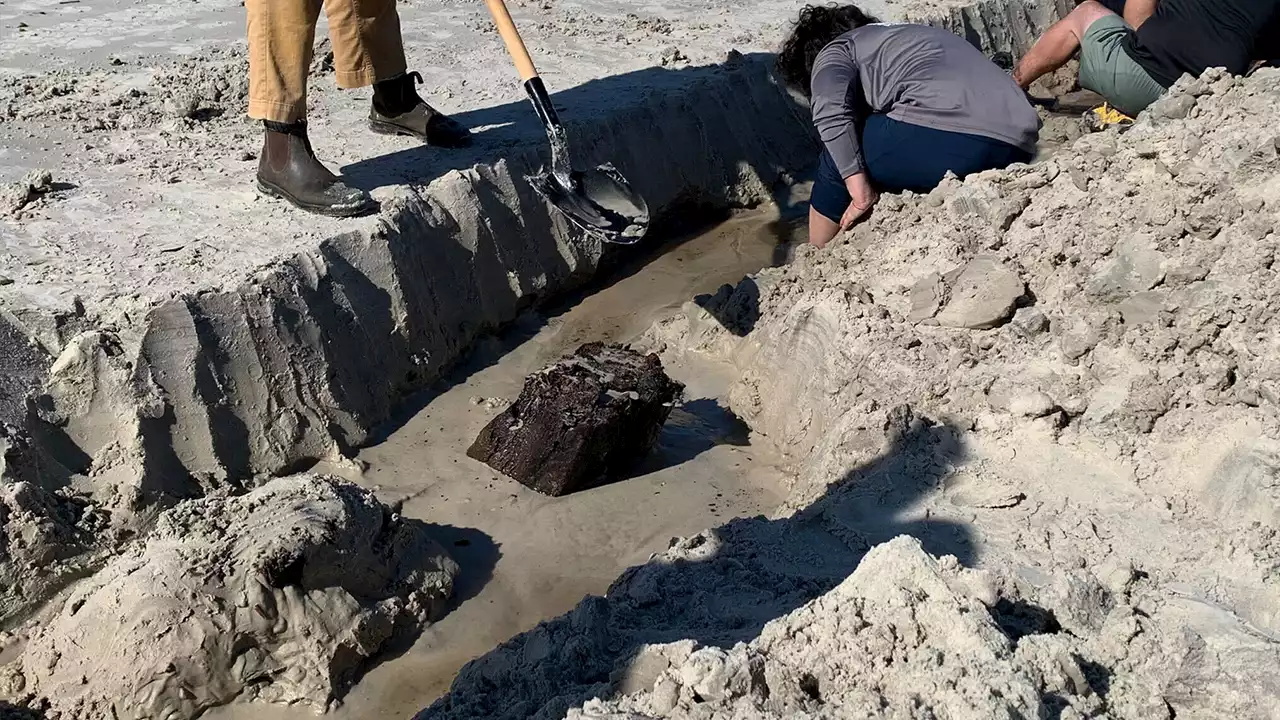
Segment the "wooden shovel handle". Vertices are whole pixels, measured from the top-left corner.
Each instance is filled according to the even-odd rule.
[[[503,0],[486,0],[486,4],[509,53],[523,82],[538,76],[537,71],[526,47],[518,32]]]

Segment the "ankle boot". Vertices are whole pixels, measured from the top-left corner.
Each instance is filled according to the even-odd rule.
[[[415,136],[430,145],[448,148],[468,147],[473,140],[470,131],[459,123],[433,108],[418,95],[415,85],[422,82],[421,76],[414,72],[374,84],[374,94],[370,117],[370,126],[373,131],[380,134]]]
[[[366,192],[348,186],[326,168],[315,156],[307,136],[305,123],[283,124],[267,122],[257,177],[258,188],[265,194],[283,199],[304,210],[333,217],[351,217],[366,214],[376,209],[376,204]]]

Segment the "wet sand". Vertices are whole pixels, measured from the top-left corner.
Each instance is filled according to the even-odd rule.
[[[734,517],[769,513],[782,502],[787,477],[775,455],[751,443],[749,431],[727,411],[722,398],[732,377],[727,368],[703,363],[667,367],[669,373],[688,387],[684,404],[674,410],[654,452],[624,481],[561,498],[546,498],[468,458],[464,452],[484,424],[517,396],[525,376],[587,341],[632,341],[654,321],[673,314],[685,301],[774,263],[779,253],[775,212],[753,210],[682,242],[672,242],[664,253],[641,266],[621,269],[612,283],[570,305],[530,316],[481,347],[447,382],[417,402],[421,409],[347,467],[323,466],[315,469],[343,475],[375,490],[386,502],[403,502],[403,514],[429,524],[462,566],[456,607],[401,654],[372,669],[334,714],[338,718],[408,718],[444,694],[461,666],[514,635],[565,612],[589,594],[603,594],[621,571],[666,548],[671,538],[691,534]],[[244,704],[211,711],[206,718],[288,720],[315,717],[304,710]]]

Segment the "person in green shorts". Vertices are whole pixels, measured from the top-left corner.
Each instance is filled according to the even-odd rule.
[[[1235,75],[1244,75],[1255,60],[1274,58],[1280,45],[1280,0],[1124,0],[1123,17],[1096,0],[1087,0],[1048,30],[1014,69],[1013,79],[1025,90],[1038,78],[1063,66],[1079,49],[1080,53],[1080,85],[1103,96],[1117,110],[1133,117],[1161,96],[1183,74],[1198,76],[1208,68],[1221,67]]]

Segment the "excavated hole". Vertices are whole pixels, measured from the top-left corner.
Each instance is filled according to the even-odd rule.
[[[422,397],[419,411],[349,465],[318,464],[314,470],[344,475],[372,490],[407,517],[433,524],[438,540],[453,552],[464,572],[457,585],[458,604],[414,649],[369,672],[335,717],[405,717],[441,695],[463,663],[544,619],[569,611],[585,595],[603,593],[624,568],[642,562],[671,536],[687,536],[735,517],[770,512],[780,504],[786,489],[780,460],[751,442],[751,431],[728,407],[725,398],[733,372],[689,359],[667,369],[689,388],[689,402],[678,408],[653,453],[627,479],[559,500],[542,497],[466,458],[465,450],[481,426],[514,397],[526,375],[587,341],[633,341],[653,322],[671,315],[690,299],[705,297],[761,268],[780,263],[777,217],[763,211],[725,218],[715,227],[666,244],[660,257],[618,251],[601,265],[612,273],[582,296],[548,311],[526,314],[507,334],[483,343],[459,371]],[[1062,630],[1051,612],[1012,603],[993,613],[1014,642],[1025,635]],[[209,718],[312,718],[309,710],[234,704],[208,713]],[[303,561],[299,558],[267,573],[269,586],[301,585]],[[799,681],[800,690],[815,701],[823,701],[819,679],[806,673]],[[701,198],[691,197],[675,218],[706,214]],[[734,334],[747,335],[759,314],[743,313]],[[247,475],[248,459],[240,457],[234,474]],[[657,235],[682,227],[654,226]],[[340,688],[355,677],[334,678]],[[405,384],[419,382],[411,370]]]
[[[786,261],[786,243],[802,241],[806,226],[779,218],[776,210],[748,212],[729,217],[709,215],[698,197],[690,197],[658,233],[687,234],[663,243],[656,258],[649,251],[619,251],[603,263],[606,273],[579,295],[560,304],[525,314],[501,335],[481,342],[466,362],[417,400],[419,410],[358,457],[359,471],[320,464],[316,471],[341,473],[377,491],[383,502],[400,504],[402,514],[432,524],[463,570],[456,589],[460,600],[413,650],[370,671],[346,700],[340,717],[381,717],[425,707],[445,693],[461,665],[544,620],[570,611],[584,596],[603,594],[622,571],[669,547],[668,538],[691,537],[731,519],[771,512],[783,502],[787,486],[781,458],[752,440],[750,428],[729,408],[726,397],[737,370],[692,357],[664,361],[669,375],[687,386],[685,402],[674,410],[654,451],[626,478],[561,498],[545,498],[464,455],[481,428],[517,396],[526,376],[585,343],[599,340],[625,343],[637,340],[655,322],[674,315],[690,300],[719,319],[717,296],[755,271]],[[721,320],[734,335],[745,336],[752,331],[759,309],[734,307]],[[1050,632],[1058,626],[1050,614],[1013,632]],[[718,225],[692,233],[680,218],[717,218]],[[800,690],[817,702],[823,698],[817,677],[804,677]],[[267,719],[296,717],[274,707]],[[218,712],[212,717],[244,719],[249,716]]]
[[[1011,600],[1007,598],[1002,598],[989,610],[996,623],[1015,645],[1023,638],[1031,635],[1052,634],[1064,631],[1053,611],[1039,607],[1023,600]]]
[[[817,678],[811,674],[806,673],[799,679],[799,687],[808,697],[816,701],[821,701],[822,699],[819,682]]]
[[[454,607],[414,648],[370,671],[346,698],[336,717],[394,717],[410,715],[443,695],[461,665],[513,636],[573,608],[585,595],[602,594],[622,571],[667,548],[669,537],[688,537],[734,518],[770,512],[782,502],[786,487],[780,459],[753,441],[749,427],[729,409],[726,397],[734,373],[700,360],[663,361],[668,374],[687,385],[685,401],[673,411],[654,450],[625,478],[560,498],[543,497],[466,456],[466,450],[484,425],[516,397],[526,376],[588,341],[635,342],[654,322],[675,315],[684,303],[777,262],[780,226],[776,210],[747,211],[662,244],[657,255],[621,252],[611,261],[609,273],[577,297],[524,316],[502,335],[483,342],[451,376],[416,400],[420,409],[376,444],[360,453],[354,467],[321,463],[313,470],[343,475],[375,491],[405,517],[425,521],[461,566]],[[233,705],[213,711],[208,717],[263,720],[310,717],[286,708]],[[701,214],[695,198],[689,204],[695,216]]]

